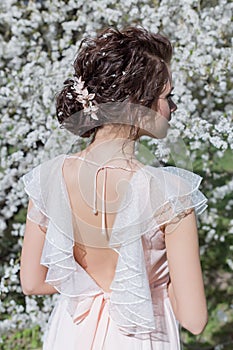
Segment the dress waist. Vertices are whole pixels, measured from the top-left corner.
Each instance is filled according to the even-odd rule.
[[[158,284],[158,282],[154,282],[150,284],[150,287],[152,299],[156,298],[160,297],[159,298],[163,299],[167,297],[168,297],[167,284],[168,283]]]

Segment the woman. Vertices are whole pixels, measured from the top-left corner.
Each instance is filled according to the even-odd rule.
[[[171,98],[172,82],[170,67],[172,48],[168,39],[158,34],[153,34],[144,29],[130,27],[122,31],[108,29],[93,39],[85,40],[74,62],[75,78],[66,80],[64,88],[57,97],[57,114],[59,122],[66,128],[81,137],[93,136],[90,144],[82,151],[67,155],[63,154],[40,165],[24,176],[26,191],[30,198],[21,261],[21,284],[25,295],[61,293],[50,319],[43,349],[78,349],[82,350],[147,349],[178,350],[180,346],[178,323],[194,334],[202,333],[207,321],[207,312],[200,261],[195,213],[201,213],[205,207],[206,199],[198,189],[201,180],[198,175],[175,167],[157,168],[141,164],[135,157],[135,142],[144,134],[158,139],[166,136],[172,114],[177,108]]]

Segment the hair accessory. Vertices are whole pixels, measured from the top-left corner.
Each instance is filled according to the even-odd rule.
[[[77,97],[76,96],[77,101],[81,103],[83,106],[84,112],[85,114],[89,113],[92,119],[97,120],[98,120],[96,113],[98,111],[98,107],[97,106],[93,104],[94,96],[95,98],[95,93],[89,94],[88,89],[83,87],[85,82],[83,82],[81,77],[78,78],[75,76],[72,83],[71,88],[76,93]],[[67,98],[71,98],[73,97],[71,93],[67,93]]]

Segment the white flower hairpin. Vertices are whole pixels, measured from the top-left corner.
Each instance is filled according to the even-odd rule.
[[[98,107],[93,103],[93,101],[95,97],[95,93],[89,93],[87,88],[83,88],[85,83],[84,80],[83,82],[81,77],[77,78],[76,75],[73,80],[73,85],[72,83],[71,89],[74,90],[77,96],[76,98],[78,102],[79,102],[83,105],[84,113],[86,114],[90,114],[91,118],[95,120],[98,120],[96,113],[98,111]],[[72,94],[68,92],[67,97],[69,98],[73,98]]]

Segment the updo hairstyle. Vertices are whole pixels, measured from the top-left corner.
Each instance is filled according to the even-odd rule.
[[[83,40],[80,46],[78,54],[73,64],[74,70],[74,76],[79,77],[84,81],[89,93],[95,93],[94,101],[96,105],[112,102],[122,102],[127,100],[132,103],[139,104],[149,108],[157,108],[158,97],[160,96],[169,78],[169,66],[172,55],[172,47],[170,41],[165,37],[159,34],[151,33],[145,29],[140,27],[129,27],[121,31],[111,28],[106,29],[95,38],[88,38]],[[83,106],[75,97],[72,87],[73,80],[70,78],[64,82],[64,87],[61,92],[57,95],[56,110],[58,121],[62,124],[75,113],[79,112],[79,116],[75,122],[80,136],[84,137],[88,137],[102,126],[95,126],[95,120],[89,118],[88,123],[92,126],[87,132],[84,126],[87,121],[88,116],[82,112]]]

